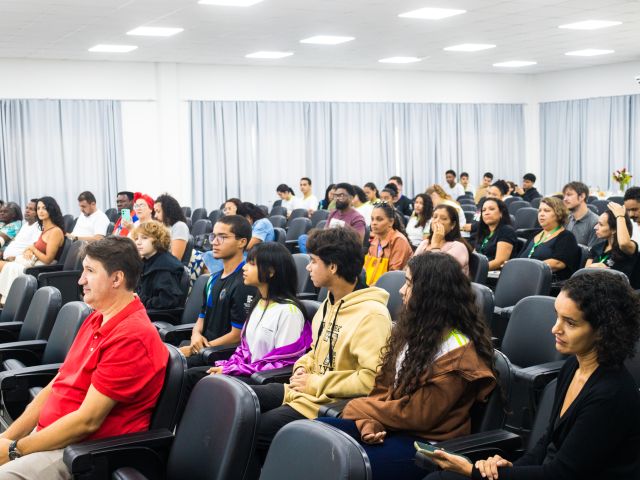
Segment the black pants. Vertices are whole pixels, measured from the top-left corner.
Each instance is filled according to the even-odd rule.
[[[306,418],[288,405],[283,405],[284,393],[284,384],[272,383],[264,385],[251,385],[259,399],[261,414],[256,443],[256,455],[260,463],[263,464],[270,445],[277,432],[284,426],[293,421]]]

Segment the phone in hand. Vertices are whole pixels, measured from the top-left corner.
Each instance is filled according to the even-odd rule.
[[[470,459],[462,455],[455,453],[449,452],[443,448],[432,445],[427,443],[415,441],[414,443],[414,447],[418,452],[423,454],[427,456],[428,458],[434,455],[435,451],[440,450],[444,451],[444,452],[464,458],[471,463],[472,463]]]
[[[121,217],[123,222],[131,222],[131,210],[129,209],[122,209],[121,212]]]

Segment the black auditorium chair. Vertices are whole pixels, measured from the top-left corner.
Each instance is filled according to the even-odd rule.
[[[325,210],[315,210],[311,216],[312,227],[316,227],[318,223],[319,222],[327,219],[330,213],[329,211]]]
[[[616,203],[620,205],[624,205],[624,197],[622,196],[610,196],[612,197],[608,197],[607,201]]]
[[[279,206],[275,206],[271,208],[270,216],[273,216],[278,215],[282,216],[287,217],[287,210],[285,207]]]
[[[41,273],[48,272],[58,271],[62,270],[68,254],[70,250],[73,243],[69,238],[65,238],[63,245],[58,251],[56,258],[55,257],[56,262],[51,264],[31,267],[25,269],[24,274],[32,275],[37,278]]]
[[[302,235],[308,233],[311,227],[311,219],[304,217],[299,217],[292,220],[288,223],[287,235],[286,239],[285,244],[291,251],[296,251],[298,247],[298,238]]]
[[[537,219],[538,212],[537,208],[525,207],[518,210],[515,214],[516,221],[514,227],[516,230],[518,236],[529,240],[535,236],[541,229]]]
[[[186,206],[183,206],[182,209],[185,218],[190,219],[191,215],[192,212],[190,207]]]
[[[406,276],[404,271],[389,271],[380,276],[380,277],[375,284],[375,286],[384,290],[389,294],[389,299],[387,305],[387,307],[390,313],[392,320],[397,321],[401,312],[403,303],[402,298],[399,292],[400,288],[404,285]]]
[[[475,302],[478,309],[482,316],[483,319],[489,327],[494,309],[494,296],[492,291],[488,286],[473,282],[471,283],[472,288],[476,297],[476,301]]]
[[[65,304],[59,311],[48,339],[12,342],[0,344],[0,360],[3,370],[0,374],[0,396],[2,403],[2,408],[0,412],[0,423],[5,428],[24,411],[27,405],[56,375],[70,348],[80,327],[91,311],[90,307],[83,302],[76,301]]]
[[[115,224],[112,222],[110,222],[107,228],[106,234],[107,236],[112,235],[113,231],[115,227]]]
[[[213,231],[213,227],[212,223],[209,219],[205,218],[197,220],[193,223],[191,229],[191,233],[195,238],[201,235],[209,235]]]
[[[301,253],[295,253],[293,257],[296,268],[298,284],[297,287],[297,294],[309,294],[313,297],[310,299],[314,299],[317,294],[310,278],[310,274],[307,269],[308,264],[310,263],[310,259],[309,255]]]
[[[294,220],[292,219],[303,217],[307,218],[309,217],[308,210],[304,208],[301,208],[297,209],[293,209],[289,217],[289,221]]]
[[[63,217],[64,227],[65,232],[70,233],[71,233],[75,224],[76,220],[73,215],[69,214],[65,214]]]
[[[114,208],[110,208],[104,211],[105,215],[109,218],[110,222],[115,222],[119,216],[119,213],[117,209]]]
[[[344,480],[372,480],[372,473],[370,463],[365,451],[359,443],[349,435],[325,423],[308,420],[297,420],[284,426],[276,435],[270,447],[259,480],[303,479],[308,480],[339,479]]]
[[[608,210],[608,206],[609,200],[602,200],[598,199],[590,203],[595,206],[597,210],[597,214],[600,215],[606,211]]]
[[[56,318],[57,314],[61,307],[61,295],[59,291],[53,287],[44,287],[37,290],[33,296],[25,315],[22,320],[0,323],[0,343],[33,340],[46,340],[49,336]]]
[[[486,256],[473,251],[469,258],[469,267],[470,277],[473,282],[482,284],[486,284],[489,270],[489,262]]]
[[[531,207],[538,209],[540,204],[543,197],[538,197],[530,201]]]
[[[314,228],[318,230],[321,230],[325,228],[327,221],[328,220],[320,220],[315,226]]]
[[[189,238],[186,245],[185,250],[182,257],[181,262],[185,266],[189,265],[193,251],[194,247],[194,239],[193,235],[189,235]]]
[[[214,225],[223,215],[223,211],[218,209],[214,210],[213,210],[209,213],[208,218],[211,222]]]
[[[173,432],[184,410],[184,391],[186,360],[176,347],[167,345],[169,355],[164,383],[152,416],[149,430],[141,432],[70,445],[64,451],[63,460],[75,480],[110,480],[114,471],[130,460],[134,462],[139,460],[143,467],[154,468],[149,462],[149,456],[160,456],[165,459],[169,448],[166,442],[173,437]],[[152,474],[149,478],[154,479],[165,478],[156,470],[141,470]],[[211,398],[208,405],[211,406]]]
[[[199,220],[203,219],[207,219],[207,210],[204,208],[198,208],[194,209],[191,216],[192,222],[194,224]]]
[[[530,207],[530,203],[525,201],[518,200],[518,201],[511,202],[508,206],[508,210],[511,215],[515,215],[519,209],[524,208]]]
[[[516,258],[507,262],[502,269],[496,286],[494,298],[495,304],[494,314],[491,323],[492,334],[499,339],[503,336],[512,310],[516,303],[523,298],[533,295],[548,295],[551,287],[552,273],[550,267],[541,260]]]
[[[287,225],[287,221],[286,216],[280,215],[273,215],[269,217],[268,218],[274,228],[280,228],[284,229]]]
[[[64,460],[76,480],[88,479],[147,480],[165,479],[170,480],[248,480],[255,475],[255,465],[251,465],[260,412],[258,397],[248,385],[230,376],[218,375],[206,377],[197,384],[189,398],[184,414],[174,435],[170,429],[156,429],[106,440],[70,446],[65,449]],[[76,472],[90,462],[92,468],[82,468],[86,473],[80,477]]]
[[[61,293],[63,305],[69,302],[82,299],[82,289],[78,284],[82,271],[82,260],[83,262],[82,250],[87,243],[83,241],[74,241],[70,247],[63,264],[61,270],[57,271],[40,273],[37,278],[38,287],[48,286],[52,286],[58,289]]]
[[[26,314],[33,296],[37,289],[37,281],[32,275],[19,275],[13,282],[7,295],[4,307],[0,311],[0,324],[7,322],[22,321]]]
[[[283,228],[278,227],[274,227],[275,238],[275,242],[276,241],[284,245],[285,245],[286,239],[286,230]]]
[[[504,202],[507,207],[512,203],[517,201],[521,201],[523,200],[519,197],[513,197],[514,196],[504,199]]]

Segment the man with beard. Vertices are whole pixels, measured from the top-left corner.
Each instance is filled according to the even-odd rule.
[[[626,190],[624,197],[624,206],[628,215],[632,222],[632,239],[638,243],[640,242],[640,187],[634,186]]]
[[[348,226],[354,229],[362,241],[364,238],[366,223],[363,216],[357,210],[351,206],[352,201],[355,194],[355,190],[351,184],[347,183],[337,183],[334,196],[336,203],[336,209],[331,213],[327,219],[326,228],[331,228]]]

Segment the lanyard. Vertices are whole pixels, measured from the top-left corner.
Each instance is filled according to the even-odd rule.
[[[605,263],[609,258],[611,254],[611,252],[607,253],[604,253],[598,257],[594,263]]]
[[[483,253],[484,249],[489,241],[493,236],[494,235],[496,230],[494,230],[494,231],[484,238],[480,247],[479,251]]]
[[[213,287],[219,278],[221,278],[223,271],[215,273],[212,277],[211,276],[207,285],[207,307],[213,307],[213,300],[211,295],[212,293]],[[245,262],[246,261],[242,261],[231,274],[232,275],[234,274],[244,266]]]
[[[528,255],[528,258],[531,258],[536,248],[549,238],[562,227],[558,226],[546,235],[543,235],[539,241],[534,243]]]

